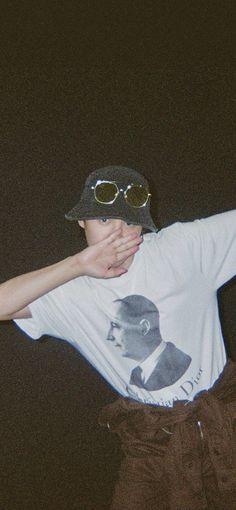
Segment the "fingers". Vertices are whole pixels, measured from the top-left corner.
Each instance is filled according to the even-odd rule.
[[[128,238],[127,241],[125,238],[118,244],[116,249],[117,253],[123,252],[132,248],[137,247],[143,242],[143,238],[138,235],[132,239]]]
[[[140,235],[136,234],[137,235],[128,236],[124,238],[118,240],[114,242],[114,246],[117,254],[127,255],[128,254],[133,253],[138,249],[140,244],[143,242],[143,238]]]
[[[136,232],[131,233],[126,236],[121,238],[120,236],[121,234],[121,228],[118,228],[111,234],[106,238],[107,244],[115,243],[114,244],[114,246],[117,246],[123,243],[127,242],[128,239],[130,239],[134,238],[138,236],[138,233]]]
[[[135,245],[128,249],[123,249],[123,250],[116,253],[116,262],[119,262],[125,259],[134,254],[139,250],[139,246],[137,245]]]
[[[122,259],[126,258],[135,253],[139,250],[139,246],[143,241],[143,237],[137,232],[133,232],[121,238],[121,228],[119,228],[102,241],[103,246],[109,246],[109,250],[110,256],[112,256],[116,262],[120,262]]]
[[[110,244],[112,243],[120,237],[121,232],[121,228],[120,227],[117,229],[111,234],[106,238],[105,239],[104,241],[108,243],[106,244]]]

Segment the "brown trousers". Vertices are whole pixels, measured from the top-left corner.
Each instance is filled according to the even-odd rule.
[[[121,440],[124,457],[120,470],[111,510],[236,510],[236,363],[229,360],[221,376],[210,390],[200,392],[191,403],[177,401],[173,408],[149,405],[123,397],[105,407],[101,412],[99,421],[102,426],[107,426],[109,430],[118,434]]]

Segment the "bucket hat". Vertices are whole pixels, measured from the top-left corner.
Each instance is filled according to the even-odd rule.
[[[126,222],[142,226],[147,230],[154,232],[158,230],[152,219],[150,212],[150,195],[148,182],[143,175],[132,169],[117,165],[119,166],[109,166],[95,170],[88,176],[85,182],[84,188],[79,201],[69,212],[65,214],[65,218],[72,221],[107,218],[117,219],[118,218]],[[109,190],[109,196],[111,191],[113,192],[111,203],[104,203],[104,190]],[[144,199],[140,201],[140,194]],[[135,198],[137,191],[138,201]]]

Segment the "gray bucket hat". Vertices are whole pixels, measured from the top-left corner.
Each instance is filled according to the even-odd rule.
[[[123,191],[130,185],[134,184],[144,186],[149,193],[149,186],[147,181],[141,174],[134,170],[121,166],[107,166],[96,170],[87,177],[83,191],[79,201],[65,216],[66,219],[73,221],[92,219],[109,218],[116,219],[118,218],[133,224],[140,225],[146,229],[155,232],[158,230],[151,217],[150,212],[150,200],[149,196],[145,205],[139,208],[130,206],[125,199]],[[120,192],[112,204],[106,204],[98,202],[95,197],[94,188],[99,180],[111,181],[115,182]]]

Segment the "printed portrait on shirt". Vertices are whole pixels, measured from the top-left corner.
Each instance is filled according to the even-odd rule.
[[[112,310],[113,320],[110,321],[110,326],[107,337],[107,341],[111,342],[114,348],[120,351],[121,356],[135,360],[137,363],[136,367],[131,372],[129,384],[150,391],[156,391],[169,386],[175,383],[181,378],[188,368],[191,362],[191,357],[178,348],[170,341],[164,341],[161,335],[159,321],[159,311],[153,302],[141,295],[130,295],[122,299],[115,300],[112,304]]]

